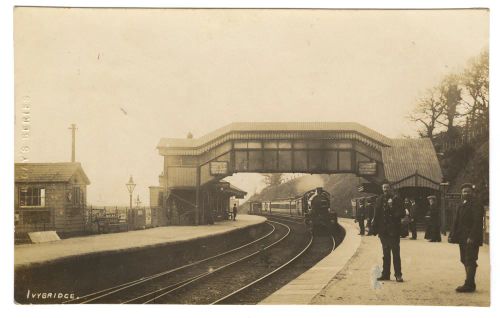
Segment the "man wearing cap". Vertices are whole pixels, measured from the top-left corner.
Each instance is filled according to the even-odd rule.
[[[365,221],[366,215],[365,198],[360,198],[359,201],[359,208],[356,215],[356,222],[360,223],[359,224],[360,231],[359,235],[365,235]]]
[[[475,278],[479,248],[483,242],[483,226],[484,210],[481,204],[473,197],[473,185],[469,183],[464,183],[461,187],[462,201],[455,212],[453,222],[448,240],[451,243],[459,244],[460,256],[460,260],[465,267],[466,279],[463,285],[456,288],[456,292],[474,292],[476,288],[475,282]]]
[[[400,198],[391,192],[390,185],[386,180],[382,186],[383,194],[378,197],[375,206],[375,212],[373,222],[374,235],[378,234],[383,248],[383,268],[382,275],[377,280],[381,281],[390,280],[391,254],[392,253],[396,282],[403,282],[401,267],[400,250],[400,242],[401,220],[404,215],[403,208]]]
[[[428,238],[430,242],[441,242],[441,237],[440,228],[441,224],[440,217],[440,212],[437,203],[437,198],[434,194],[427,197],[429,204],[429,209],[426,218],[428,218],[428,234],[429,234]]]

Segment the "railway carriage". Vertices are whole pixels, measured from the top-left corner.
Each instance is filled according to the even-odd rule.
[[[291,199],[287,199],[283,200],[279,200],[273,201],[270,204],[270,211],[274,214],[278,214],[293,215],[295,211],[296,203],[296,202]]]
[[[249,214],[260,214],[262,211],[262,205],[260,201],[252,201],[250,202],[249,203]]]

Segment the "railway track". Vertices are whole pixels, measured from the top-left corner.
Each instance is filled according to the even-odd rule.
[[[256,286],[266,285],[286,269],[309,253],[317,241],[309,233],[303,224],[302,220],[280,216],[271,216],[267,223],[270,227],[269,231],[257,239],[232,249],[191,263],[87,294],[67,303],[171,303],[201,304],[254,303],[260,301],[259,297],[262,293],[252,294],[252,289]],[[277,284],[271,283],[273,287]]]
[[[299,266],[290,277],[289,273],[286,280],[278,281],[273,278],[283,279],[282,273],[288,272],[287,268],[291,267],[307,253],[309,253],[313,244],[313,239],[307,231],[290,237],[279,245],[274,246],[260,256],[247,258],[237,266],[230,266],[221,271],[216,272],[208,277],[204,277],[192,282],[188,282],[183,286],[175,289],[175,291],[149,301],[148,303],[172,303],[195,304],[226,304],[257,303],[268,295],[268,291],[264,292],[258,289],[265,284],[275,287],[283,285],[303,272],[303,266]],[[313,266],[323,255],[310,264],[307,268]],[[327,237],[332,244],[332,237]],[[305,228],[300,222],[300,228]],[[331,252],[332,246],[327,252]]]
[[[294,279],[307,270],[312,267],[319,261],[332,252],[336,247],[336,238],[332,235],[330,236],[319,236],[311,237],[306,246],[293,257],[278,267],[274,270],[225,296],[216,300],[211,304],[256,304],[277,290],[290,281]],[[295,223],[303,225],[303,219],[301,218],[300,222],[296,222],[296,217],[278,216],[272,216],[271,219],[289,219],[289,222]]]
[[[285,215],[281,214],[257,214],[260,216],[267,217],[265,218],[276,220],[281,220],[298,224],[304,224],[304,217],[294,216]]]
[[[271,229],[268,233],[250,242],[224,252],[190,263],[171,269],[167,270],[107,288],[92,292],[76,299],[64,303],[125,303],[130,302],[130,295],[135,295],[142,290],[146,290],[153,289],[157,291],[165,288],[165,283],[170,281],[177,280],[177,282],[167,285],[168,289],[174,288],[196,278],[200,277],[204,274],[203,270],[208,268],[210,272],[212,268],[221,262],[227,262],[228,259],[241,257],[241,254],[247,255],[249,250],[260,250],[261,246],[257,244],[267,241],[275,242],[282,239],[283,233],[277,232],[284,232],[279,230],[270,222],[266,223],[270,225]],[[181,281],[177,278],[186,276],[186,272],[193,271],[198,272],[202,271],[202,273],[185,279]],[[284,234],[286,237],[289,233]],[[144,294],[149,293],[144,291]]]

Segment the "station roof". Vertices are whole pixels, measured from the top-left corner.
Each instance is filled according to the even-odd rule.
[[[386,179],[393,184],[397,184],[404,181],[413,176],[422,178],[420,186],[429,186],[428,182],[434,183],[434,187],[442,182],[443,177],[440,166],[432,141],[428,138],[420,139],[393,139],[392,146],[382,148],[382,155]]]
[[[336,131],[357,132],[366,136],[382,144],[391,145],[391,139],[363,125],[353,122],[236,122],[220,128],[199,138],[187,139],[189,138],[162,138],[156,148],[194,148],[202,146],[210,142],[231,132],[242,132],[249,131],[253,132],[260,131],[264,132],[293,131]]]
[[[226,193],[231,194],[231,196],[235,196],[237,198],[244,198],[244,197],[247,193],[247,192],[227,182],[228,186],[229,187],[222,190]],[[195,186],[182,186],[180,187],[172,187],[171,189],[174,191],[193,191],[195,190]]]
[[[247,193],[247,192],[231,184],[228,190],[225,190],[228,192],[235,195],[236,198],[244,198],[244,197]]]
[[[87,186],[91,182],[86,175],[80,163],[76,162],[64,162],[62,163],[15,163],[15,182],[36,183],[65,182],[69,182],[74,175],[79,174]]]

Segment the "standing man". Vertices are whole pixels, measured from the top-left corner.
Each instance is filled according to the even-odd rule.
[[[237,213],[237,209],[236,202],[233,206],[232,212],[233,216],[233,221],[237,220],[236,219]]]
[[[429,204],[429,210],[427,214],[429,217],[428,232],[429,230],[429,242],[441,242],[441,238],[440,227],[441,227],[440,212],[437,203],[437,199],[435,195],[431,195],[427,197]]]
[[[359,207],[358,212],[356,216],[356,220],[359,224],[360,231],[359,235],[365,235],[365,219],[366,215],[365,198],[360,198],[359,201]]]
[[[405,238],[409,236],[409,232],[410,214],[410,206],[411,208],[410,200],[407,198],[404,199],[404,204],[403,208],[404,210],[402,223],[401,228],[401,238]]]
[[[398,196],[394,195],[391,190],[389,182],[385,181],[382,186],[383,194],[378,197],[375,206],[375,213],[373,223],[374,231],[374,235],[378,234],[383,248],[383,268],[382,275],[377,280],[381,281],[390,280],[391,254],[392,253],[396,282],[403,282],[401,267],[400,250],[400,235],[401,219],[403,216],[403,209],[401,201]]]
[[[366,200],[365,205],[365,209],[367,217],[367,223],[368,231],[368,235],[373,235],[373,227],[372,223],[374,216],[374,197],[370,197]]]
[[[409,228],[412,234],[411,240],[415,240],[417,239],[417,229],[416,222],[417,214],[416,203],[415,199],[411,199],[410,202],[411,202],[410,211],[410,219]]]
[[[462,201],[455,212],[452,227],[448,239],[449,243],[459,244],[460,256],[460,260],[465,267],[466,277],[465,283],[461,286],[457,287],[455,291],[463,293],[476,291],[475,278],[479,248],[483,242],[483,226],[484,210],[482,206],[476,199],[473,194],[473,185],[469,183],[464,183],[461,187],[462,197]]]

